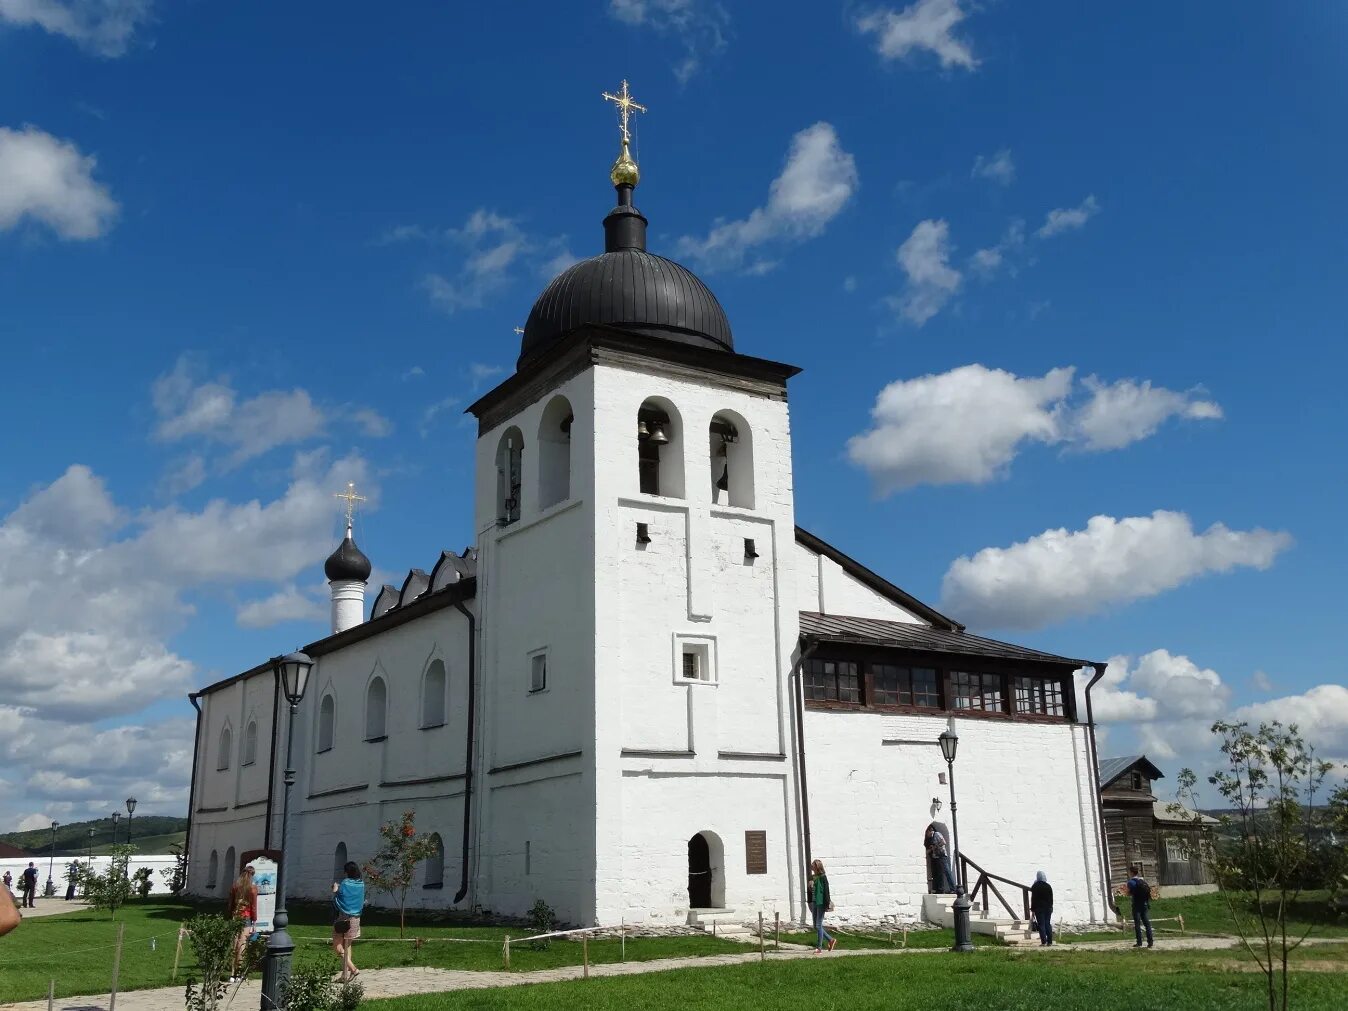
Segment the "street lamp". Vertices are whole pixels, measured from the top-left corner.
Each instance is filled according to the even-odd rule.
[[[56,833],[59,826],[59,822],[53,821],[51,825],[52,836],[49,863],[49,873],[45,890],[45,894],[49,896],[54,895],[55,889],[53,879],[54,853],[56,841]]]
[[[263,973],[261,1011],[272,1011],[282,1006],[280,1002],[284,987],[290,976],[294,944],[287,931],[288,919],[286,908],[286,866],[288,861],[287,838],[290,792],[295,779],[292,757],[294,720],[298,705],[305,694],[313,660],[302,652],[296,652],[272,660],[273,672],[289,706],[281,832],[281,858],[277,868],[276,901],[272,932],[268,941]]]
[[[118,823],[121,816],[120,812],[114,811],[111,816],[113,824],[113,833],[112,844],[115,848],[117,844]]]
[[[952,840],[956,877],[956,898],[953,905],[955,940],[953,950],[957,952],[970,952],[974,950],[970,935],[970,911],[971,903],[967,893],[967,883],[961,860],[958,839],[958,827],[953,766],[957,753],[959,740],[954,728],[954,722],[952,717],[945,731],[940,734],[938,740],[943,756],[947,762],[950,798],[950,808],[952,827]]]
[[[128,797],[125,803],[128,813],[128,827],[127,844],[131,845],[132,820],[137,803],[136,797]]]
[[[95,829],[91,827],[88,831],[88,858],[90,866],[92,866],[92,853],[93,841],[95,834]]]

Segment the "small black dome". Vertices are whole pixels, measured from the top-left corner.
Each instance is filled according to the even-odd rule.
[[[344,581],[351,580],[366,581],[372,572],[371,562],[355,544],[348,529],[346,537],[335,551],[326,559],[324,570],[328,581]]]

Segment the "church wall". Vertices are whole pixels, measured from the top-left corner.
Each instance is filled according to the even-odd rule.
[[[812,855],[825,863],[840,920],[921,919],[921,897],[927,889],[923,833],[932,819],[950,824],[949,787],[938,779],[947,768],[936,741],[946,724],[945,718],[806,710],[805,721]],[[1028,885],[1042,868],[1055,888],[1056,919],[1062,922],[1101,922],[1106,918],[1091,789],[1091,772],[1084,727],[965,718],[955,720],[960,742],[955,766],[959,848],[988,871]],[[1002,889],[1015,907],[1020,896]]]
[[[797,595],[799,610],[927,625],[924,620],[861,582],[830,558],[822,556],[796,541]]]
[[[597,780],[596,919],[607,924],[626,914],[680,920],[687,914],[687,842],[711,813],[736,838],[742,867],[744,828],[761,828],[794,854],[793,799],[787,788],[785,682],[799,628],[792,573],[794,526],[788,413],[784,400],[659,373],[653,362],[647,370],[595,367],[597,458],[609,463],[596,474],[596,746]],[[640,492],[636,425],[639,408],[652,397],[676,411],[673,445],[681,448],[683,495],[654,496]],[[715,503],[709,424],[718,412],[732,412],[744,425],[740,444],[753,446],[753,508]],[[684,680],[680,666],[685,642],[703,649],[716,678],[710,683]],[[778,859],[769,891],[787,900],[794,861]],[[758,778],[735,779],[751,786],[737,791],[716,784],[760,772],[775,785],[760,788]],[[633,855],[643,849],[651,852],[650,876]],[[651,543],[638,544],[637,523],[646,523]],[[752,538],[759,558],[745,559],[745,538]],[[723,810],[708,808],[726,797]]]

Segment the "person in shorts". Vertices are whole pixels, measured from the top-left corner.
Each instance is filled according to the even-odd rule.
[[[233,974],[228,982],[233,983],[241,981],[246,970],[242,968],[245,949],[257,918],[257,900],[258,890],[253,881],[255,869],[251,864],[243,868],[231,888],[229,903],[231,916],[240,922],[234,945]]]
[[[365,886],[359,865],[349,860],[344,866],[344,879],[333,883],[332,890],[335,912],[332,942],[333,950],[342,959],[341,982],[347,982],[356,978],[360,974],[352,959],[351,951],[353,942],[360,937],[360,919],[365,897]]]

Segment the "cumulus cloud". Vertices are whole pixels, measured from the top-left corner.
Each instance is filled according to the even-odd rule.
[[[1088,195],[1082,203],[1073,208],[1056,208],[1048,212],[1044,223],[1035,233],[1038,238],[1048,238],[1069,231],[1077,230],[1083,227],[1087,221],[1098,213],[1099,205],[1094,195]]]
[[[978,627],[1032,629],[1162,593],[1205,575],[1243,568],[1267,569],[1293,541],[1288,533],[1258,529],[1237,532],[1218,522],[1198,534],[1186,514],[1158,509],[1149,516],[1117,518],[1101,514],[1091,518],[1083,530],[1052,529],[1006,548],[991,547],[953,561],[941,584],[943,609]]]
[[[1342,761],[1348,760],[1348,688],[1340,684],[1324,684],[1312,688],[1304,693],[1255,703],[1239,708],[1234,715],[1236,720],[1247,721],[1253,725],[1276,720],[1286,725],[1296,724],[1307,743],[1315,747],[1320,757]]]
[[[1074,367],[1055,368],[1041,377],[1020,377],[1006,371],[973,364],[934,374],[893,382],[881,390],[872,409],[871,428],[848,441],[848,458],[868,472],[882,496],[920,484],[985,483],[1007,476],[1012,460],[1029,444],[1059,445],[1081,451],[1115,450],[1154,434],[1168,419],[1213,420],[1222,418],[1221,406],[1190,391],[1182,393],[1129,378],[1107,383],[1091,375],[1077,382]]]
[[[1227,713],[1231,694],[1230,688],[1215,670],[1201,667],[1188,657],[1158,649],[1135,658],[1122,654],[1110,657],[1104,676],[1092,692],[1093,713],[1096,720],[1104,724],[1132,724],[1144,751],[1154,759],[1170,759],[1177,755],[1177,742],[1188,752],[1207,737],[1209,724]],[[1081,671],[1076,679],[1080,712],[1085,712],[1084,690],[1092,671]]]
[[[925,51],[935,55],[943,68],[959,68],[973,71],[979,64],[968,42],[956,35],[955,29],[968,15],[961,5],[962,0],[919,0],[900,11],[880,9],[856,19],[856,27],[862,34],[875,36],[877,51],[886,60],[903,59],[916,52]]]
[[[759,273],[768,262],[758,256],[746,264],[749,256],[762,246],[797,242],[818,236],[843,209],[858,188],[859,180],[854,157],[842,148],[833,125],[821,121],[795,134],[782,171],[770,185],[767,203],[740,220],[716,222],[706,237],[683,236],[676,244],[679,254],[697,261],[705,270],[742,269]]]
[[[120,208],[104,185],[94,180],[95,159],[82,153],[72,142],[59,139],[32,126],[25,126],[21,131],[0,127],[0,231],[12,229],[26,218],[45,225],[63,239],[82,240],[98,238],[111,228]]]
[[[0,0],[0,22],[21,26],[32,26],[70,39],[89,52],[106,57],[116,57],[125,53],[135,32],[151,20],[153,0]]]
[[[684,54],[672,69],[681,84],[685,83],[701,68],[708,57],[721,53],[727,47],[730,19],[726,9],[711,0],[609,0],[610,17],[628,26],[648,29],[678,39]]]
[[[969,265],[975,273],[986,280],[1005,268],[1014,276],[1026,245],[1025,224],[1022,219],[1012,219],[1002,237],[995,245],[978,249],[970,258]]]
[[[976,178],[985,178],[1004,186],[1008,185],[1015,180],[1015,167],[1010,148],[1002,148],[991,156],[977,155],[972,171],[972,176]]]
[[[900,296],[890,299],[890,304],[905,318],[919,327],[938,313],[960,288],[963,279],[960,271],[950,265],[951,248],[948,223],[943,220],[928,219],[919,223],[897,251],[896,257],[907,278],[905,290]]]
[[[325,602],[301,591],[292,584],[285,586],[267,597],[249,602],[238,608],[235,619],[240,626],[248,628],[263,628],[288,621],[321,621],[328,613]]]

